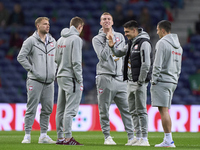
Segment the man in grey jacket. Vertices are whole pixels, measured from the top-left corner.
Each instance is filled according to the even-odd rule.
[[[150,146],[147,136],[148,136],[148,118],[146,105],[147,95],[147,86],[151,78],[151,74],[153,61],[153,52],[151,44],[149,35],[140,28],[137,22],[132,20],[124,24],[124,28],[125,36],[129,39],[128,44],[121,49],[117,48],[117,44],[113,42],[113,38],[109,34],[109,45],[114,54],[119,57],[126,55],[124,63],[124,80],[128,80],[128,94],[129,110],[132,116],[135,130],[136,134],[136,137],[132,143],[132,146]]]
[[[127,84],[123,82],[122,67],[122,58],[117,58],[119,57],[114,56],[108,44],[108,35],[112,35],[114,40],[118,48],[122,48],[125,44],[124,38],[122,34],[114,31],[112,27],[113,23],[113,17],[108,13],[106,12],[101,15],[100,22],[102,27],[99,31],[99,34],[92,39],[92,43],[95,51],[99,60],[96,71],[97,72],[96,81],[99,112],[100,116],[100,120],[101,128],[105,138],[104,144],[109,145],[116,145],[111,136],[110,135],[109,109],[113,99],[120,111],[123,123],[124,123],[125,129],[128,135],[128,143],[125,145],[131,145],[131,143],[134,138],[133,126],[131,116],[129,112],[128,106],[127,95]]]
[[[57,104],[56,119],[57,138],[58,137],[56,144],[69,145],[83,145],[78,142],[72,137],[72,119],[76,116],[82,96],[83,86],[82,81],[83,83],[82,70],[82,46],[83,44],[81,39],[79,36],[82,31],[84,24],[83,20],[78,17],[73,17],[70,22],[70,28],[64,28],[61,32],[61,37],[57,40],[55,61],[58,65],[57,78],[58,85],[59,87]]]
[[[178,81],[181,70],[182,54],[183,51],[180,45],[177,34],[173,34],[169,32],[171,32],[171,24],[169,21],[163,20],[158,23],[157,28],[157,33],[159,36],[160,40],[157,42],[156,47],[155,61],[153,65],[152,77],[151,94],[152,106],[154,107],[158,107],[159,112],[160,112],[162,124],[164,131],[164,139],[162,143],[154,145],[156,146],[154,147],[175,147],[172,137],[171,130],[171,119],[168,111],[170,108],[173,95],[174,92],[177,86]]]
[[[37,107],[40,101],[42,106],[41,110],[40,119],[41,134],[39,138],[39,143],[55,143],[47,134],[49,122],[50,115],[52,112],[54,101],[54,84],[56,69],[56,63],[54,62],[55,52],[56,41],[49,33],[50,24],[49,23],[49,19],[46,17],[40,17],[35,20],[35,25],[37,29],[30,37],[25,40],[19,53],[17,59],[20,64],[26,69],[28,73],[27,86],[27,108],[25,116],[25,135],[22,143],[31,143],[31,138],[30,134],[36,113]]]

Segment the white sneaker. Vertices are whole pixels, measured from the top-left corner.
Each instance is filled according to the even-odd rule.
[[[116,145],[116,144],[113,140],[111,136],[110,136],[106,138],[104,142],[105,145]]]
[[[157,144],[156,143],[155,147],[176,147],[174,143],[174,141],[173,141],[170,143],[169,143],[165,141],[161,142],[163,143]]]
[[[141,138],[141,139],[136,142],[137,143],[132,144],[132,146],[150,146],[149,142],[144,140]]]
[[[24,136],[24,138],[22,142],[20,143],[31,143],[31,137],[29,136]]]
[[[132,140],[128,140],[128,142],[124,145],[128,146],[134,144],[138,141],[139,141],[135,136]]]
[[[44,143],[55,144],[57,142],[55,141],[54,141],[47,135],[43,137],[39,137],[39,139],[38,143]]]

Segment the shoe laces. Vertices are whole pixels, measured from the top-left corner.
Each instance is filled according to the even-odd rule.
[[[31,137],[29,136],[24,136],[24,141],[25,139],[30,140]]]
[[[161,143],[159,144],[162,145],[169,144],[165,141],[164,141]]]
[[[110,142],[114,142],[113,139],[113,138],[115,138],[110,136],[105,139]]]
[[[114,137],[109,136],[105,139],[113,139]]]
[[[52,141],[52,139],[47,135],[46,134],[46,138]]]

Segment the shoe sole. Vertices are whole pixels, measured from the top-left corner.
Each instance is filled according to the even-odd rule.
[[[150,146],[150,144],[148,145],[141,145],[137,144],[139,145],[131,145],[134,146]]]
[[[30,141],[22,142],[24,141],[20,142],[23,144],[27,144],[32,143]]]
[[[37,142],[40,144],[56,144],[56,141],[55,143],[43,142]]]
[[[116,144],[105,144],[104,142],[104,145],[118,145]]]
[[[173,148],[177,147],[175,145],[173,146],[154,146],[157,147],[175,147]]]
[[[30,142],[22,142],[22,144],[30,144]]]

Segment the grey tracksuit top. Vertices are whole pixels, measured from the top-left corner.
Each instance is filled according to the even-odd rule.
[[[79,36],[80,33],[78,31],[74,26],[69,27],[71,28],[64,28],[61,32],[61,37],[58,39],[56,48],[56,52],[55,61],[58,65],[57,77],[68,77],[75,78],[80,84],[83,80],[82,75],[82,44],[83,46],[82,40]]]
[[[119,58],[113,55],[111,49],[108,44],[108,39],[106,38],[106,34],[104,33],[102,27],[99,31],[98,36],[97,34],[94,38],[93,36],[92,42],[93,46],[99,60],[98,64],[97,65],[97,71],[96,69],[97,75],[104,74],[112,75],[117,76],[122,76],[122,68],[123,62],[122,58]],[[113,29],[112,31],[114,36],[113,37],[113,41],[117,43],[115,44],[117,49],[120,48],[120,49],[124,47],[125,43],[124,37],[121,33],[115,32]]]
[[[149,69],[151,65],[150,55],[151,51],[151,46],[149,42],[145,41],[144,41],[141,46],[141,47],[139,48],[144,50],[144,55],[141,50],[140,52],[141,60],[142,63],[141,64],[140,74],[138,80],[138,81],[143,82],[144,82],[146,78],[149,71]],[[112,49],[113,53],[117,56],[119,57],[122,56],[126,55],[126,54],[128,50],[128,44],[126,45],[121,49],[116,49],[114,44],[114,47]],[[144,31],[143,30],[142,28],[139,28],[139,33],[136,37],[132,39],[132,44],[131,49],[132,49],[134,44],[137,40],[137,39],[141,38],[145,38],[150,39],[149,35]],[[130,67],[129,66],[128,72],[128,76],[129,80],[132,80],[132,75]],[[130,62],[130,57],[129,60]]]
[[[156,84],[158,81],[161,82],[168,82],[177,84],[181,70],[182,55],[183,51],[181,46],[179,42],[177,34],[167,34],[167,35],[163,37],[157,42],[156,47],[156,51],[155,60],[153,65],[152,78],[152,82]]]
[[[47,38],[46,44],[43,42],[42,41],[37,32],[38,31],[35,31],[32,36],[31,36],[24,41],[20,51],[17,58],[18,62],[28,71],[28,78],[39,81],[40,82],[46,83],[50,83],[54,81],[55,77],[56,69],[56,63],[54,62],[56,41],[55,40],[48,32],[46,40]]]

